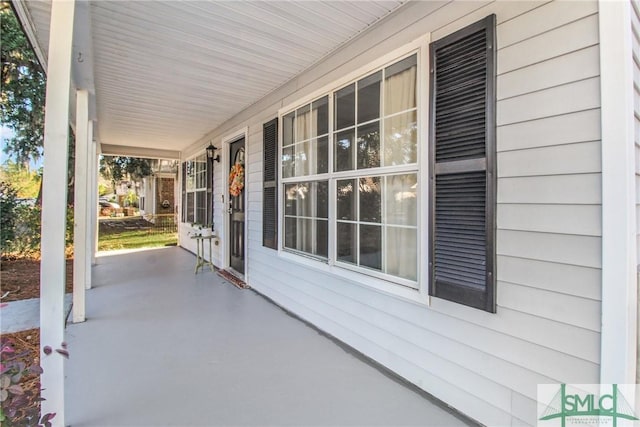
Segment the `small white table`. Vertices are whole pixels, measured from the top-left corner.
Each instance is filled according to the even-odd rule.
[[[191,236],[191,239],[195,239],[197,248],[196,255],[196,259],[195,274],[197,274],[198,270],[203,268],[208,265],[212,272],[215,271],[215,267],[211,261],[205,258],[204,244],[205,240],[209,242],[209,255],[211,258],[212,248],[211,240],[218,237],[214,235],[205,236],[197,235],[195,236]]]

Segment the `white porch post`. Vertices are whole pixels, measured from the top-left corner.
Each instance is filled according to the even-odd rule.
[[[41,377],[42,395],[45,399],[41,405],[42,414],[57,413],[51,424],[57,426],[65,426],[64,402],[64,358],[55,352],[49,356],[43,356],[42,348],[47,345],[57,348],[64,340],[65,239],[68,144],[69,120],[69,96],[71,72],[71,62],[75,1],[52,1],[51,8],[50,42],[48,53],[45,118],[42,204],[40,318],[41,336],[40,340],[41,354],[41,364],[44,371]]]
[[[93,239],[92,264],[95,265],[97,261],[96,260],[96,255],[98,251],[99,227],[99,215],[100,211],[98,205],[98,179],[100,168],[99,160],[100,158],[99,145],[97,141],[93,145],[94,158],[93,159],[95,170],[94,178],[94,182],[93,186],[96,193],[96,199],[94,205],[93,204],[94,214],[93,218],[94,224],[94,233],[92,237]]]
[[[602,205],[602,318],[601,341],[601,383],[635,383],[637,326],[637,300],[635,192],[634,117],[630,2],[600,0],[599,5],[599,20],[601,83]]]
[[[74,244],[73,297],[73,323],[85,322],[85,296],[86,264],[87,250],[86,246],[87,234],[87,221],[88,141],[88,90],[77,90],[76,95],[76,128],[74,206]]]
[[[97,202],[97,190],[94,184],[95,180],[94,177],[96,172],[95,165],[95,145],[93,141],[93,121],[89,120],[87,130],[87,151],[86,156],[87,171],[86,188],[87,194],[86,217],[87,221],[86,225],[85,246],[86,253],[85,256],[85,289],[91,289],[92,285],[91,274],[91,268],[94,257],[93,235],[95,231],[95,220],[93,216],[95,210],[93,207]]]

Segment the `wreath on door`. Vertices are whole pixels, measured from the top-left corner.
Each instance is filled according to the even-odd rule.
[[[230,195],[236,197],[240,195],[244,187],[244,168],[242,163],[243,161],[243,152],[239,157],[240,150],[236,155],[235,163],[231,168],[229,176],[229,191]]]

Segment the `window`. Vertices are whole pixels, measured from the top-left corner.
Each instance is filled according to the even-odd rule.
[[[431,184],[430,271],[430,294],[442,298],[495,313],[495,257],[494,253],[495,193],[495,32],[495,14],[491,16],[433,43],[430,50],[431,78],[431,112],[430,135]]]
[[[416,173],[376,176],[337,180],[337,262],[347,263],[379,271],[413,281],[417,281],[417,179]]]
[[[283,117],[282,154],[282,165],[284,208],[284,235],[283,244],[284,248],[309,254],[324,259],[328,259],[328,190],[329,152],[328,148],[329,130],[329,97],[325,96],[293,111]]]
[[[281,158],[283,219],[282,245],[284,249],[316,258],[346,268],[389,279],[416,289],[418,278],[418,151],[417,52],[374,71],[367,75],[282,115],[282,145]]]
[[[429,73],[418,67],[421,55],[419,50],[336,87],[305,104],[283,111],[281,117],[280,185],[281,221],[280,243],[283,250],[410,287],[419,289],[420,269],[426,269],[430,295],[495,313],[495,152],[496,54],[495,15],[484,19],[429,45]],[[421,110],[417,87],[428,81],[430,101],[428,132],[418,133]],[[427,237],[428,257],[420,258],[421,236]],[[420,165],[421,154],[430,163]],[[422,201],[421,197],[428,189],[428,200]],[[421,168],[429,175],[421,175]]]
[[[211,168],[207,159],[206,154],[202,154],[183,163],[183,222],[192,223],[199,223],[205,225],[212,225],[211,203],[212,199],[211,178]]]
[[[284,226],[285,230],[284,247],[324,258],[328,258],[328,181],[310,181],[289,184],[285,184],[284,191]]]
[[[334,93],[335,118],[336,132],[334,140],[334,171],[338,172],[417,163],[417,145],[416,130],[417,114],[416,91],[416,54],[368,76],[341,89]]]

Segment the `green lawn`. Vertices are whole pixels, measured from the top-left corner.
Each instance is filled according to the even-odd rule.
[[[163,234],[151,234],[146,230],[132,230],[115,233],[100,233],[99,237],[98,250],[101,251],[158,247],[177,244],[177,233]]]

